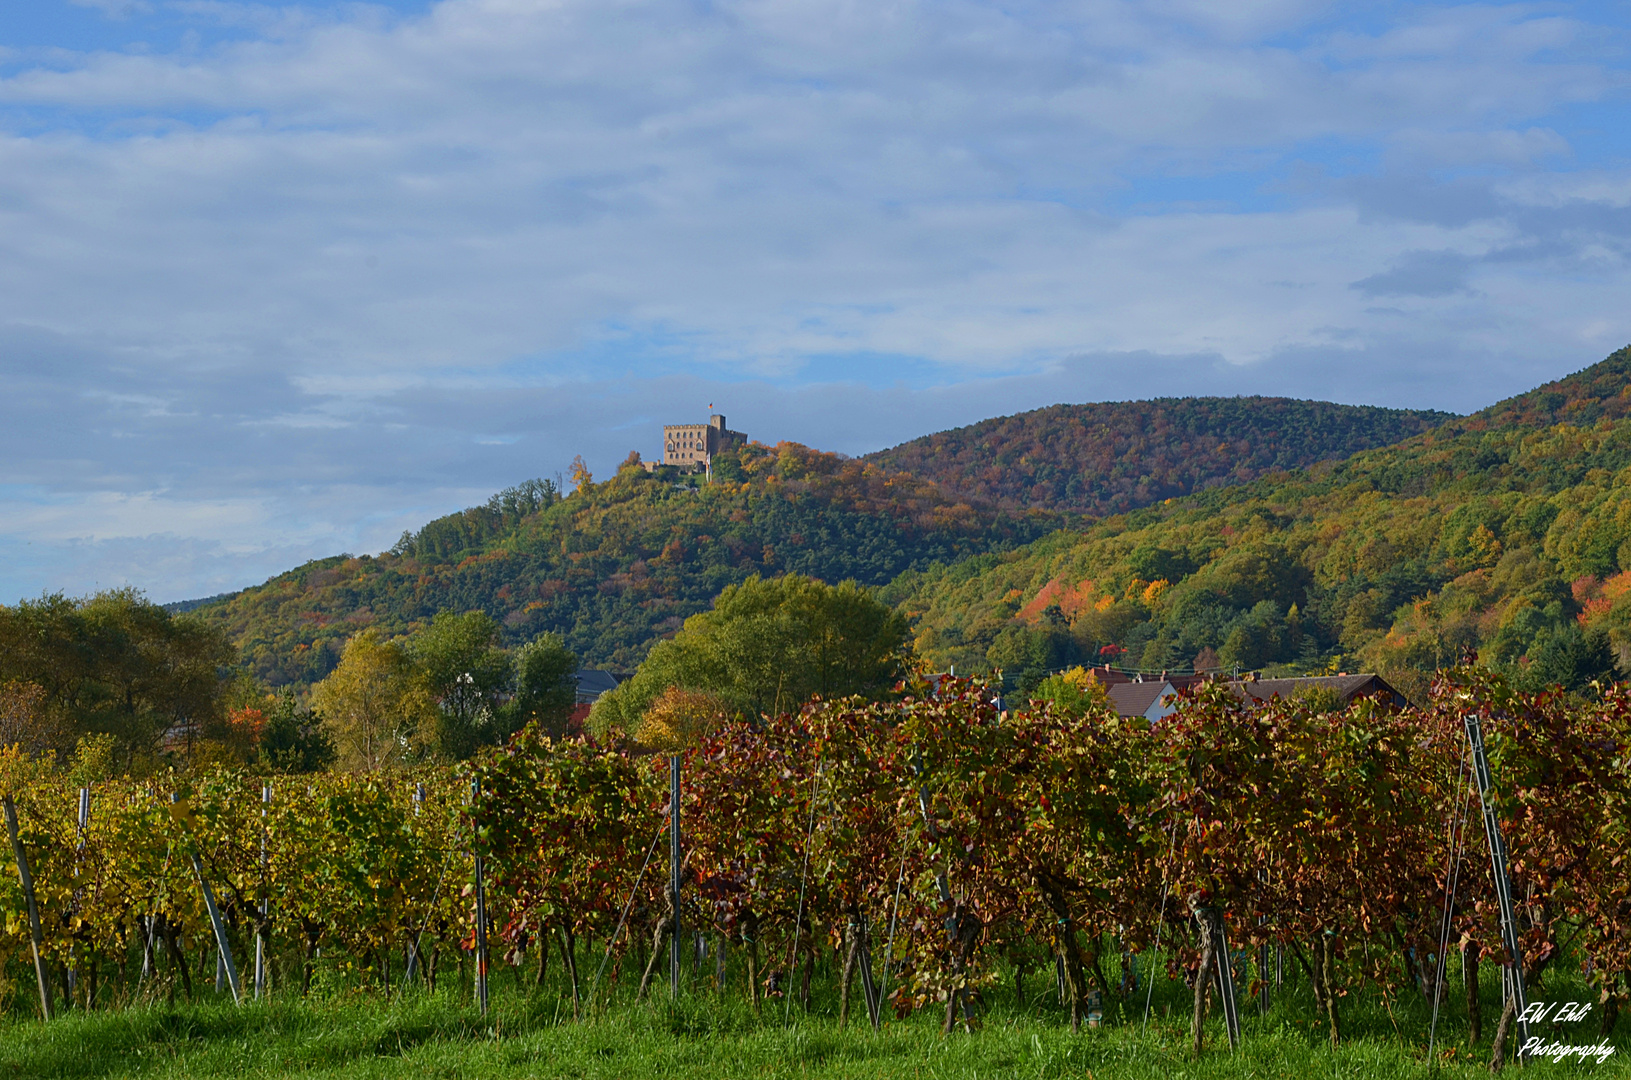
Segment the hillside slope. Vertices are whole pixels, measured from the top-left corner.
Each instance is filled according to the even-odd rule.
[[[1612,656],[1631,657],[1631,384],[1631,348],[1581,372],[1388,448],[1115,517],[1081,530],[1062,531],[1021,549],[903,575],[886,593],[914,619],[919,651],[937,667],[1000,668],[1025,680],[1065,663],[1114,658],[1149,669],[1186,669],[1208,647],[1225,667],[1376,668],[1410,691],[1421,691],[1428,671],[1469,651],[1530,681],[1575,683],[1612,672]]]
[[[1581,426],[1631,417],[1631,348],[1619,350],[1595,365],[1493,405],[1465,419],[1465,427],[1474,430],[1513,425],[1535,427],[1564,423]]]
[[[907,570],[1025,543],[1057,528],[1063,519],[1046,513],[1012,514],[948,497],[934,484],[790,443],[773,448],[750,446],[716,458],[714,484],[663,469],[653,476],[634,465],[563,498],[547,483],[536,482],[495,496],[489,504],[433,521],[381,556],[316,560],[198,611],[228,632],[258,676],[274,685],[309,684],[331,670],[347,637],[368,624],[396,634],[444,609],[485,611],[501,622],[512,641],[525,641],[544,631],[558,631],[588,666],[633,667],[656,639],[708,605],[724,586],[756,574],[803,573],[826,580],[881,585]]]
[[[1258,397],[1057,407],[931,437],[941,447],[967,444],[995,455],[972,484],[917,442],[855,461],[792,444],[750,447],[718,457],[712,486],[663,470],[655,477],[633,467],[564,499],[548,483],[534,482],[497,495],[489,504],[433,521],[380,557],[319,559],[231,597],[187,604],[230,633],[257,675],[275,685],[311,683],[331,669],[346,638],[367,624],[397,634],[443,610],[485,610],[518,642],[554,630],[589,664],[630,668],[658,638],[707,605],[723,587],[757,573],[802,572],[833,583],[848,578],[880,586],[908,570],[923,570],[1035,540],[1075,518],[1041,506],[1142,504],[1191,487],[1240,482],[1275,464],[1325,459],[1430,427],[1445,416]],[[932,474],[918,477],[900,464],[916,461]],[[1101,471],[1086,459],[1110,455]],[[941,474],[973,490],[952,490]]]
[[[868,461],[935,481],[948,491],[1012,509],[1038,507],[1096,515],[1115,514],[1220,486],[1248,482],[1271,471],[1298,468],[1398,442],[1436,427],[1452,416],[1441,412],[1388,409],[1279,398],[1238,397],[1165,399],[1052,406],[926,436],[865,457]]]

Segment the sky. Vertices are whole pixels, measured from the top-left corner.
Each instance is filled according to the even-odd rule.
[[[393,3],[252,3],[223,0],[32,0],[0,7],[0,603],[132,585],[161,603],[241,588],[316,556],[383,551],[403,532],[525,479],[563,474],[576,453],[604,476],[631,450],[657,457],[662,423],[699,422],[714,408],[751,437],[859,454],[949,427],[1058,402],[1255,393],[1468,412],[1595,362],[1631,341],[1631,11],[1622,3],[1341,4],[1280,0],[1010,0],[403,0]]]

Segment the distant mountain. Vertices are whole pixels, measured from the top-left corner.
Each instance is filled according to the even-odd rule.
[[[901,575],[884,594],[913,620],[919,653],[933,666],[972,671],[999,668],[1026,683],[1063,664],[1110,660],[1154,670],[1186,668],[1203,649],[1213,649],[1226,667],[1379,670],[1408,694],[1425,691],[1430,672],[1470,653],[1536,687],[1558,682],[1575,688],[1631,670],[1631,360],[1630,347],[1583,371],[1384,448],[1231,487],[1214,489],[1054,533],[1020,549]]]
[[[446,609],[487,611],[516,643],[548,630],[561,633],[586,666],[632,668],[656,639],[677,629],[686,617],[707,609],[723,587],[756,574],[803,573],[828,581],[882,585],[906,571],[1013,547],[1055,530],[1064,519],[1046,512],[1011,512],[946,494],[938,484],[785,442],[775,447],[751,445],[715,457],[713,482],[665,468],[653,474],[628,464],[614,477],[563,497],[549,482],[534,481],[495,496],[488,504],[432,521],[384,555],[319,559],[198,610],[199,615],[226,630],[257,676],[275,685],[309,684],[331,671],[347,638],[366,625],[398,634]]]
[[[236,594],[231,592],[212,595],[208,597],[171,602],[160,605],[164,611],[172,615],[176,615],[189,612],[227,600]]]
[[[930,435],[866,456],[866,461],[931,480],[953,493],[1010,509],[1039,508],[1099,515],[1119,513],[1215,487],[1248,482],[1273,471],[1300,468],[1398,442],[1451,420],[1452,414],[1426,410],[1400,410],[1268,397],[1228,398],[1176,398],[1053,406]]]
[[[478,506],[432,521],[380,556],[337,556],[306,564],[240,593],[195,605],[199,615],[226,630],[256,674],[274,685],[309,685],[332,669],[347,638],[366,625],[401,634],[443,610],[488,612],[516,643],[548,630],[560,633],[588,666],[631,669],[657,640],[709,605],[722,588],[754,574],[804,573],[831,582],[849,579],[888,589],[921,615],[927,584],[1022,560],[1052,544],[1074,544],[1081,510],[1101,515],[1155,505],[1198,491],[1208,499],[1309,463],[1345,458],[1354,451],[1435,429],[1449,415],[1268,398],[1211,398],[1052,407],[936,435],[859,460],[789,444],[747,446],[716,457],[713,482],[665,468],[653,474],[627,464],[613,478],[564,496],[547,482],[529,482]],[[962,623],[997,618],[996,628],[1030,615],[988,606],[950,587],[931,607],[967,601],[967,612],[945,614],[948,650],[924,639],[927,656],[983,664],[995,630],[978,629],[961,645]],[[1140,563],[1139,577],[1177,580],[1185,566],[1206,561],[1196,550],[1169,562]],[[1093,536],[1127,526],[1097,525]]]
[[[1466,428],[1476,430],[1515,425],[1538,427],[1562,423],[1578,426],[1589,426],[1605,420],[1619,420],[1631,415],[1631,348],[1626,348],[1583,370],[1498,403],[1468,417],[1462,423]]]

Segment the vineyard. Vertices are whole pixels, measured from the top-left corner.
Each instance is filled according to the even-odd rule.
[[[1424,707],[1402,710],[1363,700],[1343,710],[1316,697],[1249,703],[1221,683],[1200,684],[1153,727],[1101,707],[997,712],[980,683],[951,680],[887,703],[823,702],[756,723],[720,720],[671,747],[679,761],[679,907],[669,878],[671,758],[629,742],[551,741],[532,728],[469,765],[406,773],[269,777],[236,770],[92,783],[82,797],[55,767],[10,751],[0,763],[32,885],[41,951],[37,972],[21,867],[7,865],[0,966],[13,1010],[90,1011],[204,992],[202,981],[244,998],[334,990],[389,998],[416,982],[490,989],[488,967],[514,969],[504,986],[555,978],[573,1017],[594,1015],[610,998],[667,995],[672,963],[683,962],[686,983],[775,1018],[806,1008],[814,990],[836,998],[839,1023],[879,1025],[927,1009],[942,1029],[977,1028],[1001,977],[1016,998],[1050,996],[1071,1028],[1138,1023],[1153,983],[1192,986],[1195,1015],[1269,1006],[1291,980],[1313,988],[1325,1040],[1343,1042],[1345,1017],[1362,1002],[1441,1001],[1439,1045],[1511,1030],[1513,1015],[1481,1016],[1477,973],[1506,963],[1463,719],[1473,712],[1485,731],[1531,1001],[1551,982],[1584,977],[1597,992],[1590,1039],[1612,1031],[1631,967],[1631,872],[1623,859],[1631,829],[1631,692],[1615,686],[1596,699],[1515,693],[1491,675],[1464,669],[1441,676]]]

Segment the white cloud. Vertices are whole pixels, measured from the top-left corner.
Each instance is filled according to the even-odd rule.
[[[1554,130],[1533,127],[1523,130],[1480,131],[1402,130],[1392,137],[1392,154],[1398,165],[1407,169],[1432,169],[1450,167],[1488,168],[1492,166],[1521,168],[1547,158],[1562,158],[1572,153],[1568,141]]]
[[[0,483],[33,485],[68,503],[7,518],[6,535],[75,552],[28,566],[99,566],[101,545],[196,542],[201,567],[265,566],[233,543],[245,531],[275,557],[394,538],[398,520],[563,464],[577,450],[621,458],[629,434],[671,406],[649,388],[677,378],[706,398],[735,389],[760,415],[742,425],[842,449],[875,448],[844,425],[867,414],[870,440],[908,438],[933,416],[971,420],[1000,399],[1013,409],[1081,397],[1305,386],[1307,395],[1466,408],[1585,363],[1631,334],[1625,311],[1631,175],[1565,107],[1623,100],[1627,75],[1612,33],[1573,16],[1478,4],[1404,10],[1377,32],[1314,2],[1207,3],[741,2],[699,6],[660,0],[446,0],[413,17],[370,8],[208,3],[163,6],[205,37],[173,52],[87,50],[10,63],[0,81],[0,368],[16,389],[0,406]],[[1452,361],[1504,374],[1470,383]]]
[[[75,6],[94,9],[113,19],[126,19],[133,15],[149,13],[153,10],[152,4],[143,0],[68,0]]]

